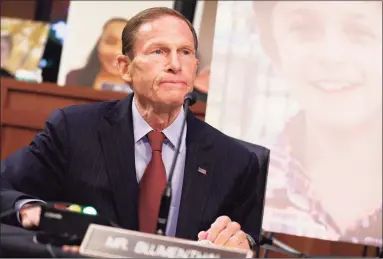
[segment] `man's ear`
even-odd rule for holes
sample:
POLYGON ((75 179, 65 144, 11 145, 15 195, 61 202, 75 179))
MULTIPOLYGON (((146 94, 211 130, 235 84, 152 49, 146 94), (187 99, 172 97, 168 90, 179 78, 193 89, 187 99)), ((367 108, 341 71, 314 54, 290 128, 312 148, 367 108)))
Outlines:
POLYGON ((131 83, 132 81, 131 69, 130 68, 132 62, 130 60, 128 56, 123 55, 119 55, 116 60, 116 66, 119 73, 122 79, 128 83, 131 83))

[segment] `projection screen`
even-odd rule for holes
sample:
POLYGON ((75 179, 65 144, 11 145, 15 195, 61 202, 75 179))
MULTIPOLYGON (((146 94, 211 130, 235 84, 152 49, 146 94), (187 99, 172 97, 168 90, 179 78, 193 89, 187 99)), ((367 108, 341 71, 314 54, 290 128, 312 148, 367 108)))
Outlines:
POLYGON ((206 121, 216 128, 233 137, 265 146, 271 150, 271 156, 263 222, 263 230, 335 241, 342 241, 377 246, 382 246, 382 1, 219 1, 214 38, 206 121))

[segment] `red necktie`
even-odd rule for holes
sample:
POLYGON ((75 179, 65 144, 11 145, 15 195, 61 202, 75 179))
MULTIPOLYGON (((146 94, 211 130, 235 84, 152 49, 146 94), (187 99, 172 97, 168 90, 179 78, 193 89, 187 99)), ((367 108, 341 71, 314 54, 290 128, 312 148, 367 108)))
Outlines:
POLYGON ((142 232, 151 233, 155 233, 157 224, 157 219, 159 214, 159 210, 162 194, 166 185, 166 173, 164 164, 162 158, 162 147, 165 136, 164 134, 158 131, 152 131, 148 133, 149 142, 152 149, 152 157, 148 165, 140 182, 139 207, 139 230, 142 232))

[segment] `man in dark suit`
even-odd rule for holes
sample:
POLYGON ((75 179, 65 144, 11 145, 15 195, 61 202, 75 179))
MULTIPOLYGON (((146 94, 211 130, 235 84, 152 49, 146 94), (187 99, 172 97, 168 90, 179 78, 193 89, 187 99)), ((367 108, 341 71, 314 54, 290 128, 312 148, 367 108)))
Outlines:
MULTIPOLYGON (((38 226, 41 208, 27 208, 32 202, 61 201, 96 207, 99 213, 125 228, 154 233, 161 195, 169 172, 184 114, 182 109, 185 95, 192 91, 198 63, 195 53, 198 45, 196 34, 190 22, 178 12, 167 8, 152 8, 143 11, 129 20, 122 34, 123 54, 117 58, 117 67, 122 78, 132 86, 135 93, 120 101, 73 106, 55 111, 47 121, 45 130, 37 135, 30 145, 20 150, 2 162, 1 175, 1 202, 4 209, 18 208, 21 212, 15 217, 10 217, 8 222, 21 223, 25 228, 38 226)), ((257 156, 235 141, 189 113, 186 128, 172 182, 173 196, 167 235, 190 239, 206 239, 218 245, 248 249, 259 236, 260 226, 261 194, 257 190, 257 177, 260 171, 257 156)))

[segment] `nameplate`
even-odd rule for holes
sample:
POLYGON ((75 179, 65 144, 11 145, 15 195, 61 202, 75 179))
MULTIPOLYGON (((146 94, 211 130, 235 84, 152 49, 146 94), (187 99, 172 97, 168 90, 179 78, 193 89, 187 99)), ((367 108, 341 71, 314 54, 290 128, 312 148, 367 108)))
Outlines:
POLYGON ((204 245, 199 242, 176 238, 143 233, 129 230, 99 225, 94 224, 90 224, 80 247, 80 254, 84 256, 95 257, 122 258, 252 258, 254 252, 246 250, 222 247, 211 245, 204 245))

